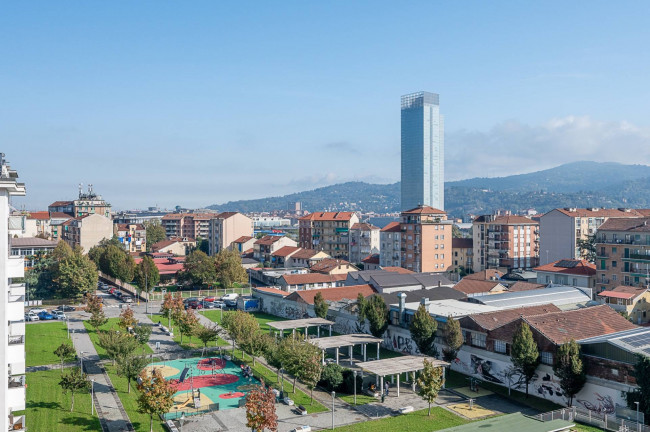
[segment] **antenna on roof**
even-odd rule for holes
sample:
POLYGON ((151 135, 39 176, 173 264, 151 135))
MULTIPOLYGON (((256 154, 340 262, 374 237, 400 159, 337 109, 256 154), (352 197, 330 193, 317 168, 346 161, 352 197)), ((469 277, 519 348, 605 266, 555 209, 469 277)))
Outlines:
POLYGON ((79 198, 83 197, 82 196, 82 191, 83 183, 79 183, 78 187, 79 191, 79 198))

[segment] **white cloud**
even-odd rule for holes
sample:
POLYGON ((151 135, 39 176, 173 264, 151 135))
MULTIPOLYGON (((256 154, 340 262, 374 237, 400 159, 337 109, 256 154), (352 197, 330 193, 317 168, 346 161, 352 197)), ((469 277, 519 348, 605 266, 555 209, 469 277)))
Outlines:
POLYGON ((504 122, 485 132, 463 130, 448 133, 446 139, 446 180, 454 180, 475 177, 493 177, 530 172, 552 167, 566 163, 585 160, 603 162, 617 162, 631 164, 650 164, 650 129, 639 127, 625 121, 599 121, 586 116, 569 116, 561 118, 552 119, 542 125, 532 126, 512 120, 504 122))

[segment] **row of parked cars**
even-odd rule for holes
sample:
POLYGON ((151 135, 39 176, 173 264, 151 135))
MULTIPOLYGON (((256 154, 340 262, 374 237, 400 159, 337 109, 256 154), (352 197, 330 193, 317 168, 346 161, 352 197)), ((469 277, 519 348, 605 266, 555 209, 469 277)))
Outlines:
POLYGON ((112 287, 105 283, 100 281, 98 284, 98 288, 102 291, 106 292, 111 295, 117 299, 122 301, 126 303, 133 303, 133 297, 120 291, 117 287, 112 287))
POLYGON ((33 308, 25 313, 25 321, 55 320, 66 320, 67 318, 64 312, 70 312, 75 310, 75 308, 71 306, 60 306, 53 310, 49 311, 43 308, 33 308))
POLYGON ((232 294, 227 294, 217 299, 216 297, 204 297, 206 298, 191 297, 184 300, 185 309, 222 309, 228 307, 236 307, 239 294, 231 293, 232 294))

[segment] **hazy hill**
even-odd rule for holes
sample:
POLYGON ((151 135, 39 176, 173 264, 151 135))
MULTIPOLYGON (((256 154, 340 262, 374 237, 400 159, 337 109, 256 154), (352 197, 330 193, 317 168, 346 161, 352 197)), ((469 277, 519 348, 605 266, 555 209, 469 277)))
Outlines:
MULTIPOLYGON (((498 178, 476 178, 446 183, 446 210, 455 217, 471 214, 489 213, 497 209, 508 209, 517 212, 534 207, 539 213, 553 208, 574 206, 581 207, 595 206, 602 207, 650 207, 650 167, 642 165, 626 165, 614 163, 576 162, 537 172, 498 178)), ((383 212, 399 211, 400 183, 384 185, 359 182, 349 182, 283 196, 230 202, 209 207, 225 211, 240 211, 247 212, 286 209, 288 202, 301 201, 305 210, 353 210, 383 212)))

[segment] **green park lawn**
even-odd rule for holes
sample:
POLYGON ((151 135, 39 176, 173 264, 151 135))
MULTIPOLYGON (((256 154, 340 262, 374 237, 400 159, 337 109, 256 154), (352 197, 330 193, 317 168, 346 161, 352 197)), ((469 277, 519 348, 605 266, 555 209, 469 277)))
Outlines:
MULTIPOLYGON (((118 396, 127 413, 129 418, 137 432, 149 432, 150 419, 148 415, 139 413, 138 408, 137 400, 139 393, 134 382, 131 383, 131 392, 128 394, 128 386, 126 378, 118 376, 114 366, 106 365, 105 369, 118 396)), ((159 418, 154 417, 153 428, 154 432, 165 432, 166 430, 159 418)))
POLYGON ((59 321, 52 321, 54 322, 26 324, 26 344, 25 348, 26 354, 26 367, 61 363, 60 359, 53 353, 59 345, 65 342, 72 345, 72 342, 68 339, 66 326, 65 322, 59 321))
POLYGON ((427 409, 400 416, 362 422, 348 426, 338 427, 334 430, 342 432, 365 432, 388 431, 431 432, 456 426, 468 423, 468 421, 440 407, 432 407, 431 412, 431 417, 427 415, 428 411, 427 409))
POLYGON ((37 431, 65 430, 67 432, 100 431, 101 427, 97 416, 91 416, 91 397, 89 393, 75 394, 74 412, 70 412, 71 400, 70 394, 64 395, 59 386, 61 370, 50 370, 48 371, 32 372, 27 374, 26 380, 27 384, 26 397, 26 424, 29 431, 37 431))
MULTIPOLYGON (((88 321, 84 321, 83 323, 92 342, 101 360, 102 359, 107 359, 108 357, 105 350, 99 345, 99 338, 97 333, 92 325, 88 321)), ((100 327, 99 330, 103 330, 118 329, 119 318, 109 318, 106 324, 100 327)), ((142 344, 143 354, 150 354, 154 351, 146 344, 142 344)))
MULTIPOLYGON (((268 325, 269 322, 279 321, 283 321, 287 319, 260 312, 250 312, 250 314, 254 316, 258 322, 260 326, 261 331, 267 333, 271 330, 268 325)), ((221 310, 205 310, 199 313, 205 316, 212 321, 218 324, 221 324, 221 310)))

